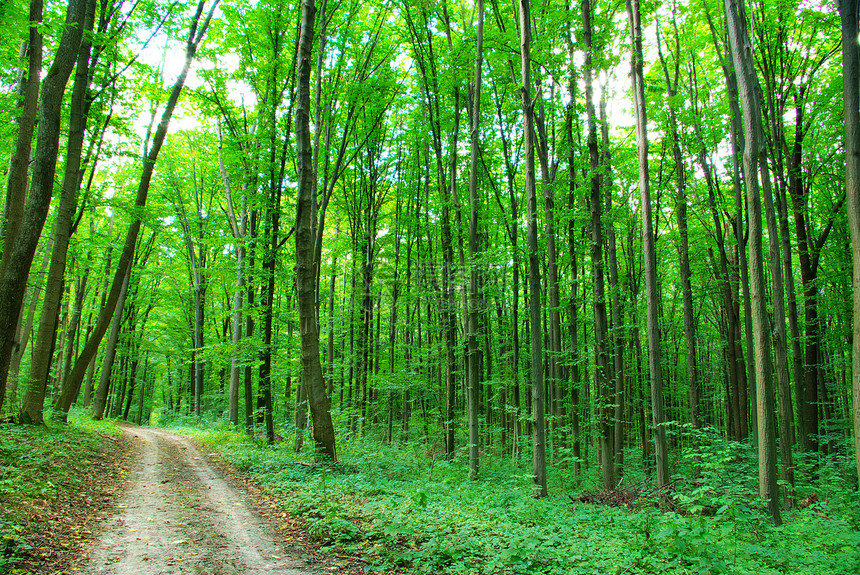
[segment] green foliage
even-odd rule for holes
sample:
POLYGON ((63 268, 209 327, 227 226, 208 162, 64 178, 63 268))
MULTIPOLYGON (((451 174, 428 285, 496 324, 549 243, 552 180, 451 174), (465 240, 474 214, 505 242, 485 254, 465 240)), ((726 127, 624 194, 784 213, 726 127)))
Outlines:
MULTIPOLYGON (((755 455, 751 445, 727 441, 711 430, 694 430, 681 427, 674 432, 695 440, 696 447, 685 452, 680 466, 686 470, 698 469, 698 480, 676 482, 676 489, 660 508, 658 499, 644 497, 622 508, 575 502, 562 486, 576 484, 569 469, 550 469, 551 492, 558 495, 547 499, 531 498, 531 474, 508 460, 490 456, 483 459, 479 481, 466 481, 466 459, 443 460, 419 442, 394 446, 363 440, 340 443, 341 461, 335 468, 314 464, 309 454, 296 455, 287 443, 269 447, 229 430, 195 432, 199 438, 221 451, 230 463, 253 475, 282 497, 284 511, 304 518, 312 536, 345 552, 360 554, 369 561, 368 571, 381 571, 405 565, 414 573, 496 573, 509 575, 591 573, 854 573, 860 569, 860 533, 856 532, 860 498, 826 473, 850 471, 850 462, 834 457, 818 463, 820 477, 804 488, 812 490, 829 484, 828 500, 789 514, 783 527, 773 528, 756 493, 755 455)), ((641 465, 632 452, 626 456, 633 476, 641 465)))

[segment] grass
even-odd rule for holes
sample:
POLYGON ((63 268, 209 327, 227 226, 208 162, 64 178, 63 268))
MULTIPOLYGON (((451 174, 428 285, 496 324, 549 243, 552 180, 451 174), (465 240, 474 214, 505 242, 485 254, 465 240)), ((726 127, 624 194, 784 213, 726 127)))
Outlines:
MULTIPOLYGON (((786 512, 783 526, 772 527, 756 494, 756 472, 753 448, 704 433, 696 456, 701 476, 696 482, 679 475, 670 498, 659 506, 659 497, 644 498, 622 507, 577 503, 575 497, 599 484, 595 469, 576 479, 569 468, 550 467, 550 498, 537 500, 531 497, 531 477, 526 458, 519 466, 507 458, 489 455, 482 458, 480 479, 469 482, 465 459, 440 460, 422 442, 391 446, 373 440, 341 440, 338 446, 340 462, 336 467, 314 465, 310 453, 294 454, 288 441, 270 447, 222 426, 217 429, 181 428, 221 451, 229 463, 255 476, 279 496, 286 511, 304 518, 311 533, 335 553, 349 552, 364 557, 369 572, 524 575, 662 573, 836 574, 855 575, 860 572, 860 497, 851 487, 851 461, 838 455, 798 467, 798 495, 816 501, 805 508, 786 512)), ((648 485, 632 451, 627 458, 628 481, 648 485)), ((679 469, 693 463, 691 452, 675 462, 679 469)))
POLYGON ((22 556, 29 548, 28 537, 44 528, 43 520, 53 506, 62 499, 74 496, 81 488, 94 460, 103 454, 107 443, 105 436, 121 433, 111 421, 96 422, 73 412, 68 425, 51 427, 37 426, 0 425, 0 572, 15 573, 22 556))

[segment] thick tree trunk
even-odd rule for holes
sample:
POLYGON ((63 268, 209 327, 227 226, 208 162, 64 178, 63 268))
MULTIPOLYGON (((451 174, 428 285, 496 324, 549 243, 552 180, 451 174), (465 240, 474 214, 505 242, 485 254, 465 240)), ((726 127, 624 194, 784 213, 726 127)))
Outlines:
MULTIPOLYGON (((68 80, 76 61, 82 37, 84 20, 87 4, 95 0, 69 0, 64 31, 61 37, 56 57, 43 82, 39 102, 39 114, 37 143, 32 165, 32 178, 29 193, 26 192, 26 172, 23 181, 16 180, 14 186, 23 185, 25 189, 13 191, 27 197, 18 232, 12 237, 12 230, 8 230, 0 269, 3 273, 0 277, 0 409, 3 403, 9 367, 24 295, 31 265, 52 198, 59 145, 59 137, 63 98, 68 80)), ((25 171, 29 157, 22 159, 25 171)))
POLYGON ((310 78, 315 6, 312 0, 302 0, 301 21, 297 68, 298 72, 296 114, 296 135, 298 178, 297 211, 295 231, 296 249, 296 275, 302 354, 303 376, 308 394, 313 423, 313 433, 319 456, 333 462, 337 460, 335 442, 335 435, 330 412, 330 400, 326 393, 320 361, 318 328, 315 300, 317 276, 313 260, 314 239, 313 230, 313 206, 315 190, 309 122, 310 102, 310 78))
MULTIPOLYGON (((92 44, 88 34, 81 43, 72 93, 66 161, 61 198, 54 227, 54 237, 51 260, 44 292, 38 332, 34 345, 28 386, 19 417, 22 423, 39 425, 43 423, 43 412, 46 390, 55 338, 57 317, 62 297, 67 255, 74 217, 77 205, 77 194, 80 183, 80 168, 86 122, 85 98, 89 79, 89 63, 92 44)), ((96 2, 91 0, 87 4, 84 25, 86 31, 92 31, 95 14, 96 2)))
POLYGON ((25 314, 22 308, 22 314, 16 334, 16 340, 12 350, 12 354, 7 382, 8 400, 13 403, 16 399, 21 364, 30 340, 43 281, 46 276, 52 248, 50 239, 43 248, 45 252, 42 259, 36 281, 30 284, 27 296, 28 303, 25 314))
MULTIPOLYGON (((17 120, 18 127, 15 151, 10 162, 6 198, 3 217, 0 221, 0 238, 3 242, 4 249, 0 258, 0 278, 4 277, 8 262, 9 249, 14 243, 24 215, 24 206, 28 188, 29 172, 33 139, 38 111, 40 76, 42 65, 43 38, 41 32, 43 0, 30 0, 29 9, 29 29, 27 42, 23 44, 22 57, 27 56, 27 71, 21 79, 19 88, 20 96, 19 102, 20 114, 17 120)), ((2 407, 2 386, 0 386, 0 407, 2 407)))

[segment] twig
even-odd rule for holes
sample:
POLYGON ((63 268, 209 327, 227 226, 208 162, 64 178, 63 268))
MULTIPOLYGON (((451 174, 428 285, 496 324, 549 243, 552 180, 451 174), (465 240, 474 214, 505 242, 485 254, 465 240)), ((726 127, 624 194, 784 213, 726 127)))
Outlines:
POLYGON ((367 560, 359 557, 351 556, 336 555, 333 557, 346 560, 354 560, 367 564, 371 563, 367 560))

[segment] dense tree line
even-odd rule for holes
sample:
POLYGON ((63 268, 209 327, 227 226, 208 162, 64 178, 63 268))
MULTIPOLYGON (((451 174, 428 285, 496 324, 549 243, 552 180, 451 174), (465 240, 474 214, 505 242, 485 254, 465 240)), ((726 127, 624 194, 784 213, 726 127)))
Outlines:
POLYGON ((792 505, 793 457, 844 450, 860 432, 860 227, 858 196, 857 2, 650 2, 580 2, 456 3, 277 1, 184 4, 111 0, 68 0, 67 5, 4 3, 2 163, 8 166, 0 265, 0 408, 24 424, 64 419, 72 405, 139 422, 174 412, 231 422, 252 434, 291 434, 299 451, 309 424, 318 456, 336 459, 336 434, 380 434, 389 442, 422 440, 451 458, 464 449, 476 478, 482 451, 533 455, 536 496, 546 495, 546 465, 600 466, 604 488, 613 489, 624 475, 625 453, 638 452, 661 486, 705 430, 757 444, 761 492, 776 523, 781 505, 792 505))

